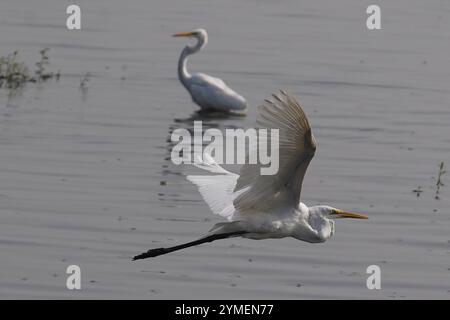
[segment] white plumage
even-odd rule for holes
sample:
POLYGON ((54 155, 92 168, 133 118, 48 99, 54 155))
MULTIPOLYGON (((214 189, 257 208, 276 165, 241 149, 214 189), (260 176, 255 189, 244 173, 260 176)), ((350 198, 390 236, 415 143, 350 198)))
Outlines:
POLYGON ((293 96, 281 90, 280 95, 273 95, 273 100, 267 100, 260 108, 260 115, 257 122, 263 128, 279 129, 279 149, 271 151, 279 152, 279 171, 274 175, 260 175, 261 164, 244 164, 239 175, 229 172, 216 163, 210 155, 204 153, 203 158, 196 166, 209 172, 209 175, 188 175, 187 179, 197 185, 202 196, 213 212, 227 219, 228 222, 217 223, 206 236, 195 241, 173 247, 153 249, 136 257, 138 259, 156 256, 214 240, 238 236, 253 239, 261 239, 290 237, 312 243, 324 242, 334 234, 334 218, 347 218, 368 219, 363 215, 341 210, 325 205, 308 207, 300 201, 303 179, 309 164, 315 153, 316 143, 307 117, 300 105, 293 96))
POLYGON ((198 186, 200 192, 203 198, 214 214, 217 214, 231 221, 235 210, 233 203, 236 196, 234 191, 239 175, 228 171, 219 166, 209 154, 205 153, 203 156, 203 160, 199 157, 197 161, 196 166, 211 173, 215 173, 215 175, 188 175, 187 179, 198 186))

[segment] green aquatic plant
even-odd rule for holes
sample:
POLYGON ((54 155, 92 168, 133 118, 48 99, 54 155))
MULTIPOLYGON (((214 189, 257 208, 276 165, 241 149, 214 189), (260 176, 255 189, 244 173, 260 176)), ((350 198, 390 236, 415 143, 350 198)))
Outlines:
POLYGON ((54 78, 59 81, 60 76, 60 72, 55 73, 53 72, 49 72, 47 69, 50 64, 48 54, 49 48, 45 48, 40 51, 40 60, 34 64, 37 68, 32 76, 30 73, 29 68, 24 62, 20 61, 18 51, 14 51, 14 52, 5 56, 0 56, 0 88, 5 88, 14 90, 22 87, 29 82, 42 82, 54 78))
POLYGON ((442 161, 439 166, 439 170, 438 175, 436 181, 435 188, 436 186, 435 195, 435 199, 438 200, 440 199, 439 194, 440 194, 440 190, 444 185, 443 181, 442 183, 442 178, 446 171, 444 168, 444 162, 442 161))
POLYGON ((0 88, 5 87, 9 89, 15 89, 21 86, 29 80, 29 70, 27 66, 22 62, 18 61, 18 51, 13 52, 13 53, 6 56, 0 56, 0 88))
POLYGON ((35 64, 37 68, 35 72, 36 80, 40 81, 48 79, 53 75, 50 73, 46 73, 45 69, 49 64, 49 58, 47 54, 49 49, 50 48, 45 48, 40 51, 41 58, 40 61, 36 62, 35 64))
POLYGON ((40 51, 41 59, 35 64, 37 68, 34 79, 36 81, 45 81, 52 78, 56 78, 58 81, 60 77, 60 72, 58 71, 57 73, 49 72, 45 69, 50 65, 48 54, 49 48, 45 48, 41 50, 40 51))

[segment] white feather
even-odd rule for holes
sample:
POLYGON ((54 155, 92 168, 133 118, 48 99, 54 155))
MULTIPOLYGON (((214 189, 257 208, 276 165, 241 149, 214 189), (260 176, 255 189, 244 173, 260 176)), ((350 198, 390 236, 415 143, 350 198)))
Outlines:
POLYGON ((296 208, 299 206, 303 178, 316 149, 315 140, 307 117, 297 100, 285 91, 281 91, 279 95, 273 95, 273 101, 267 100, 260 108, 260 114, 257 122, 264 128, 279 129, 279 148, 273 152, 279 152, 279 160, 280 166, 278 172, 274 175, 260 175, 261 164, 243 164, 235 191, 247 190, 237 197, 234 202, 234 206, 241 214, 265 211, 270 212, 279 207, 288 204, 296 208))
POLYGON ((222 168, 209 154, 205 153, 203 156, 203 161, 199 156, 194 164, 197 167, 215 174, 216 175, 188 175, 186 179, 198 186, 200 193, 214 214, 217 214, 229 220, 232 220, 235 209, 233 203, 234 199, 239 193, 233 193, 237 180, 239 176, 222 168))
POLYGON ((246 100, 224 83, 221 79, 209 76, 209 75, 199 73, 192 75, 190 80, 189 89, 193 101, 204 109, 213 109, 225 111, 234 110, 244 110, 247 106, 246 100))

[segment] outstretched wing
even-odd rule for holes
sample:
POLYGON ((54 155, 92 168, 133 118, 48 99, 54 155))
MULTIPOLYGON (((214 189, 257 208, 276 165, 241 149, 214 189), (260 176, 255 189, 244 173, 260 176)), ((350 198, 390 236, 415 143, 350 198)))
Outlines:
POLYGON ((244 190, 234 201, 234 206, 241 214, 259 212, 267 212, 285 205, 290 205, 296 208, 299 204, 303 179, 309 164, 315 153, 316 145, 307 116, 295 98, 285 91, 280 91, 279 95, 273 95, 273 100, 266 100, 260 108, 260 115, 257 122, 261 127, 271 129, 279 129, 279 148, 270 152, 279 152, 279 171, 274 175, 261 175, 261 164, 243 164, 234 192, 244 190))
POLYGON ((236 196, 233 191, 236 185, 238 175, 230 172, 224 169, 214 161, 214 160, 209 154, 205 153, 203 156, 203 160, 199 159, 195 165, 200 168, 215 174, 217 175, 188 175, 187 179, 196 185, 205 201, 214 213, 231 220, 235 209, 233 205, 233 202, 236 196))

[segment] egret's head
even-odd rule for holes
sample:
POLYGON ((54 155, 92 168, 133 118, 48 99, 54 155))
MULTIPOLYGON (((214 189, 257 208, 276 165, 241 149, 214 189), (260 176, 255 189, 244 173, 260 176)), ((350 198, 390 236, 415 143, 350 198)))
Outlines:
POLYGON ((369 218, 365 215, 364 215, 357 213, 346 211, 329 206, 323 206, 317 206, 309 208, 310 212, 314 212, 314 213, 322 216, 323 217, 330 219, 344 218, 363 219, 367 219, 369 218))
POLYGON ((356 213, 346 211, 332 207, 328 206, 314 206, 309 208, 309 217, 308 222, 311 228, 316 232, 317 237, 317 242, 321 242, 325 241, 331 237, 334 233, 334 219, 341 218, 368 219, 368 217, 364 215, 356 213))
POLYGON ((181 37, 194 38, 198 40, 196 47, 198 46, 198 49, 200 49, 206 45, 208 38, 206 30, 204 29, 199 28, 189 32, 182 32, 174 34, 173 37, 181 37))

